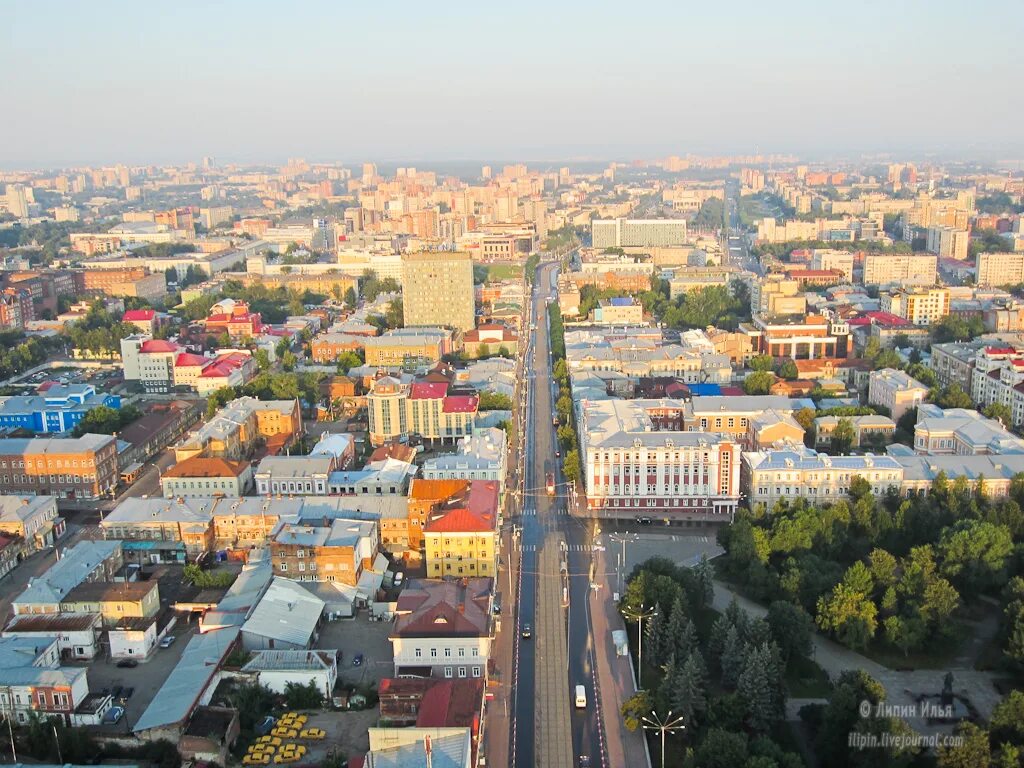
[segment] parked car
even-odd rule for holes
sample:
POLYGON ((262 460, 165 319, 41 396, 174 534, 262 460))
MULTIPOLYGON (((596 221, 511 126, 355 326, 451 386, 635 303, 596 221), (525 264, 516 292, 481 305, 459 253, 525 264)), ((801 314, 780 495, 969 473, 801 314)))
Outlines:
POLYGON ((642 525, 652 525, 652 520, 650 517, 640 516, 635 517, 635 522, 642 525))
MULTIPOLYGON (((265 736, 270 733, 274 726, 276 721, 274 717, 268 715, 255 725, 254 730, 257 735, 261 736, 265 736)), ((280 746, 280 741, 279 743, 275 746, 280 746)), ((268 737, 268 741, 270 741, 270 737, 268 737)))
POLYGON ((352 666, 355 667, 361 666, 363 664, 364 656, 362 653, 359 653, 354 656, 352 663, 352 666))
POLYGON ((159 648, 169 648, 175 641, 176 637, 173 635, 167 635, 161 639, 159 643, 159 648))
POLYGON ((124 708, 120 706, 112 706, 106 713, 103 718, 104 723, 116 724, 123 716, 125 712, 124 708))
POLYGON ((133 696, 134 692, 134 687, 126 687, 122 689, 120 696, 120 701, 125 702, 133 696))
POLYGON ((119 668, 136 668, 138 665, 138 661, 133 659, 124 659, 117 662, 116 666, 119 668))
POLYGON ((401 586, 404 580, 404 572, 400 571, 395 574, 393 582, 394 586, 397 587, 401 586))

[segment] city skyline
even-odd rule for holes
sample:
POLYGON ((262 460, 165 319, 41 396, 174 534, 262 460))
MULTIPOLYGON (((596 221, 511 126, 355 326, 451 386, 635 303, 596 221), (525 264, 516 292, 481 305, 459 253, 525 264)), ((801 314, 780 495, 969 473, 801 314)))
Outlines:
POLYGON ((22 76, 6 78, 0 92, 12 115, 24 115, 27 122, 2 143, 0 166, 7 168, 60 167, 105 163, 170 164, 212 155, 226 163, 276 162, 293 155, 346 163, 366 159, 412 162, 521 157, 541 160, 614 159, 685 153, 800 152, 802 156, 842 153, 949 154, 1005 159, 1023 147, 1017 126, 1024 109, 1011 95, 1020 54, 1010 45, 990 45, 993 22, 1007 41, 1024 31, 1024 23, 1009 2, 986 3, 986 12, 965 16, 950 3, 914 3, 849 17, 839 10, 798 2, 769 8, 741 1, 726 10, 664 6, 633 17, 612 6, 569 6, 559 20, 530 4, 503 18, 457 4, 441 9, 412 6, 386 16, 373 10, 307 2, 300 13, 278 16, 267 3, 207 7, 185 2, 170 10, 116 3, 100 18, 73 4, 58 4, 58 13, 24 5, 11 20, 8 45, 0 47, 0 65, 22 76), (96 44, 109 29, 115 18, 117 47, 96 44), (953 109, 969 93, 974 108, 953 109), (41 57, 38 40, 48 41, 41 57))

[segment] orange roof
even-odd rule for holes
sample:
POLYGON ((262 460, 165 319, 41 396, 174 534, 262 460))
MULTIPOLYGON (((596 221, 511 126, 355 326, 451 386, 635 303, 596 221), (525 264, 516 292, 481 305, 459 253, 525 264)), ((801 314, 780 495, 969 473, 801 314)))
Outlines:
POLYGON ((177 464, 162 473, 162 477, 203 477, 208 478, 231 477, 238 477, 249 465, 249 461, 233 461, 220 458, 192 457, 177 464))
POLYGON ((469 481, 461 479, 412 479, 409 494, 409 499, 438 501, 443 500, 462 492, 469 486, 469 481))

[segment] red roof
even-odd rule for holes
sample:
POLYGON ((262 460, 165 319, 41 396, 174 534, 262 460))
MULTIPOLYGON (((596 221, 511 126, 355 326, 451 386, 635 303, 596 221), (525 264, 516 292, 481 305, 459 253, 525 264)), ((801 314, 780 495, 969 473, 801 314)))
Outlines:
POLYGON ((892 313, 880 311, 870 311, 865 314, 871 321, 887 325, 910 325, 910 321, 892 313))
POLYGON ((178 345, 170 341, 157 339, 149 339, 141 344, 139 349, 140 353, 165 353, 176 352, 180 349, 178 345))
POLYGON ((986 354, 993 355, 1000 355, 1013 354, 1017 351, 1011 347, 986 347, 985 350, 986 354))
POLYGON ((174 364, 176 366, 204 366, 210 359, 193 353, 183 352, 176 357, 174 364))
POLYGON ((444 398, 447 392, 449 384, 446 380, 441 382, 417 382, 411 385, 410 399, 439 399, 444 398))
POLYGON ((468 508, 477 514, 494 516, 497 510, 499 493, 497 481, 492 481, 475 480, 471 482, 469 497, 467 501, 468 508))
POLYGON ((122 318, 124 322, 138 321, 150 321, 154 319, 156 312, 152 309, 139 309, 135 310, 126 310, 122 318))
POLYGON ((459 533, 480 533, 493 532, 495 528, 495 517, 489 513, 479 514, 465 508, 457 508, 442 513, 438 516, 427 521, 423 528, 424 532, 459 533))
POLYGON ((474 395, 458 395, 458 396, 445 397, 442 409, 444 413, 471 413, 477 411, 479 400, 478 396, 474 395))
POLYGON ((483 690, 483 679, 478 678, 459 680, 445 680, 428 688, 423 695, 420 704, 420 709, 416 723, 417 727, 424 728, 459 727, 474 728, 478 717, 483 690))

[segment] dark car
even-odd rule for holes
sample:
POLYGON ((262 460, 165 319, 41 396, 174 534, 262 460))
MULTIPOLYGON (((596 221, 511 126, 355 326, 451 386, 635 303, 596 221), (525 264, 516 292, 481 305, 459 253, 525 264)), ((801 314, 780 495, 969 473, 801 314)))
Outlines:
POLYGON ((134 668, 138 666, 138 661, 131 659, 125 659, 117 662, 116 666, 120 668, 134 668))
POLYGON ((528 639, 532 638, 532 628, 530 624, 523 624, 521 631, 521 637, 524 639, 528 639))
POLYGON ((357 667, 362 665, 364 657, 362 653, 359 653, 354 656, 352 663, 352 666, 357 667))
POLYGON ((120 698, 122 702, 125 702, 133 696, 134 692, 134 687, 125 687, 121 692, 120 698))
POLYGON ((635 517, 635 522, 642 525, 652 525, 652 520, 650 517, 642 516, 635 517))

